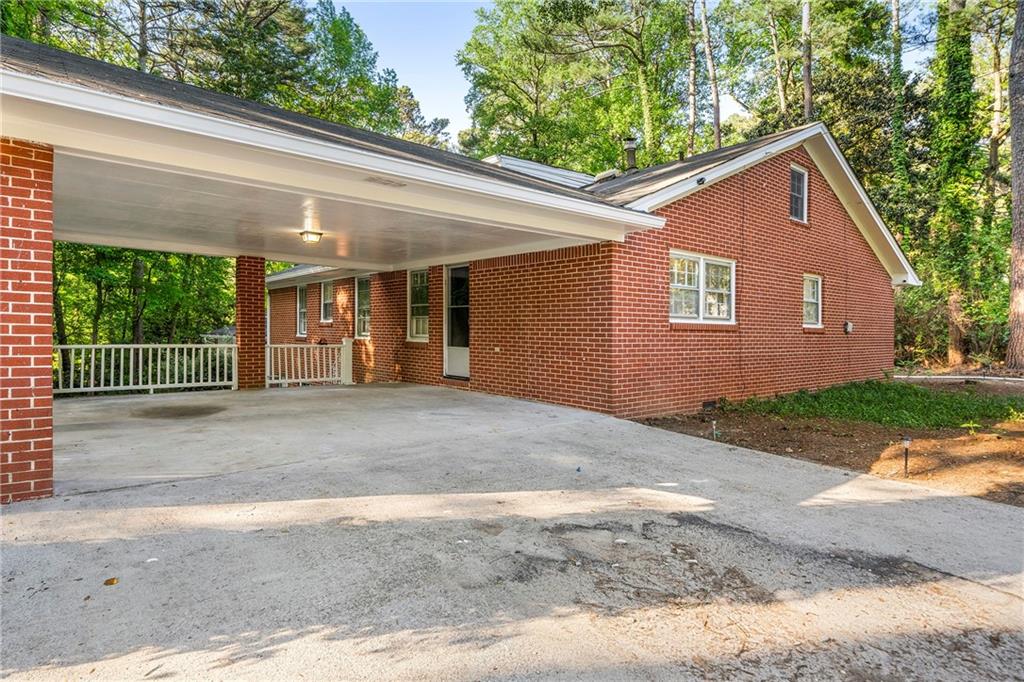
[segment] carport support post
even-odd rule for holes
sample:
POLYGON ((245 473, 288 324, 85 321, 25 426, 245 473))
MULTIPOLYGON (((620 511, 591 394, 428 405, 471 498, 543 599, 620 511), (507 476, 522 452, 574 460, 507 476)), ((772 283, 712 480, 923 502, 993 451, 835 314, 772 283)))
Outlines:
POLYGON ((53 147, 0 137, 0 502, 4 503, 53 495, 52 364, 52 305, 53 211, 52 197, 53 147))
POLYGON ((250 256, 237 256, 236 261, 236 338, 237 366, 236 385, 238 389, 266 388, 265 348, 266 338, 265 295, 265 258, 250 256))

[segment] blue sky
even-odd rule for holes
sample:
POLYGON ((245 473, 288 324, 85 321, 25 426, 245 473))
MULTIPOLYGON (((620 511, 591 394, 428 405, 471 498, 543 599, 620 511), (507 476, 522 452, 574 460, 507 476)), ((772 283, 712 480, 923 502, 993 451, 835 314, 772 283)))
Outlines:
POLYGON ((475 10, 489 3, 480 2, 393 2, 381 0, 366 2, 341 2, 336 0, 336 4, 345 6, 379 53, 378 66, 395 69, 400 82, 411 87, 426 118, 445 117, 451 120, 450 130, 454 138, 458 131, 469 127, 469 117, 465 109, 464 100, 469 85, 455 61, 455 54, 467 41, 475 24, 475 10))
MULTIPOLYGON (((455 61, 455 54, 467 41, 475 24, 475 9, 491 4, 487 2, 419 0, 413 1, 374 0, 350 2, 335 0, 335 4, 346 8, 366 34, 379 54, 378 66, 395 69, 400 83, 410 86, 421 105, 422 111, 426 118, 443 117, 450 119, 449 130, 455 140, 459 131, 469 127, 470 121, 464 102, 469 85, 455 61)), ((723 99, 723 119, 741 109, 735 101, 725 93, 723 99)))
MULTIPOLYGON (((467 41, 475 24, 475 10, 491 3, 454 0, 448 1, 426 0, 412 1, 370 0, 351 2, 335 0, 335 4, 346 7, 372 43, 379 54, 378 66, 395 69, 400 83, 410 86, 421 104, 422 111, 426 118, 443 117, 451 120, 449 130, 455 140, 459 130, 470 127, 464 101, 469 85, 455 61, 455 54, 467 41)), ((909 68, 919 68, 931 51, 908 49, 904 64, 909 68)), ((742 109, 726 92, 722 94, 723 120, 742 109)), ((921 11, 916 2, 909 2, 905 12, 908 17, 921 11)), ((709 0, 709 9, 717 4, 717 0, 709 0)))

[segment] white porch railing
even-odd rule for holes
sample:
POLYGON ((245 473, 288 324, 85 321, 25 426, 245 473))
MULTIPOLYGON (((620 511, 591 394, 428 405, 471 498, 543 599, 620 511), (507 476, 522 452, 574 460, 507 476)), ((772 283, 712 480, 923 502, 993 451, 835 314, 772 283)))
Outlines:
POLYGON ((266 347, 266 377, 268 386, 279 386, 321 384, 352 384, 352 339, 344 339, 341 344, 325 345, 303 344, 273 344, 266 347))
POLYGON ((153 391, 161 389, 210 388, 222 387, 237 388, 237 346, 224 344, 114 344, 110 345, 56 345, 53 350, 54 383, 53 388, 55 394, 127 391, 153 391))

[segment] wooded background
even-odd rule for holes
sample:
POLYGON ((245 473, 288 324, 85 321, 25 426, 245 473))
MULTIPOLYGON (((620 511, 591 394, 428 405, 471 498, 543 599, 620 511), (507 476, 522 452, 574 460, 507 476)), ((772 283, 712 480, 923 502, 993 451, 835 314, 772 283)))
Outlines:
MULTIPOLYGON (((0 0, 0 28, 6 33, 207 88, 478 157, 501 153, 591 173, 622 166, 622 137, 637 137, 640 166, 663 162, 818 119, 828 126, 925 284, 897 293, 897 360, 920 363, 994 362, 1004 356, 1009 338, 1011 214, 1008 77, 1016 2, 1003 0, 806 0, 499 0, 478 12, 476 28, 456 59, 470 83, 465 102, 473 124, 452 138, 445 119, 426 120, 412 91, 379 62, 371 43, 344 8, 323 0, 311 5, 294 0, 0 0), (747 111, 722 120, 720 101, 728 94, 747 111)), ((232 260, 58 243, 55 254, 55 341, 60 343, 185 342, 233 320, 232 260)))

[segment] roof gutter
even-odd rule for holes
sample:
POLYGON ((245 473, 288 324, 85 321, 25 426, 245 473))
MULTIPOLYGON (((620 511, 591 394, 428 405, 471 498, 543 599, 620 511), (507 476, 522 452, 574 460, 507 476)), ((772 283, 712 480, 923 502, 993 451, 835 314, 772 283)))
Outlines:
POLYGON ((346 146, 343 142, 326 142, 208 115, 139 100, 3 69, 0 73, 0 94, 82 111, 94 114, 212 138, 270 151, 353 168, 374 175, 385 175, 409 181, 532 205, 542 208, 626 226, 628 232, 663 227, 665 219, 652 214, 519 186, 504 181, 475 176, 346 146))

